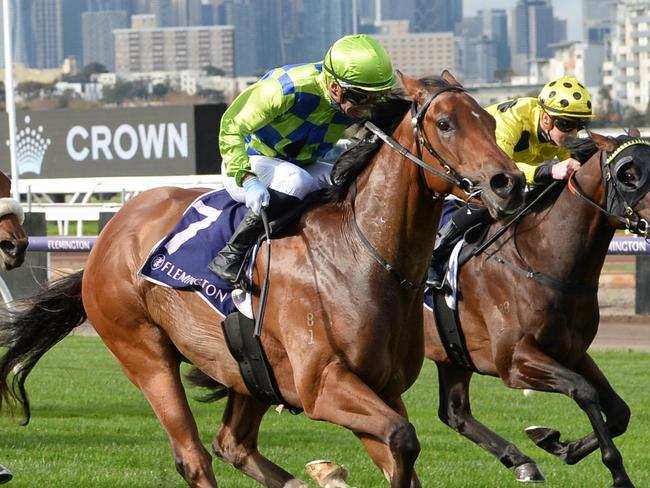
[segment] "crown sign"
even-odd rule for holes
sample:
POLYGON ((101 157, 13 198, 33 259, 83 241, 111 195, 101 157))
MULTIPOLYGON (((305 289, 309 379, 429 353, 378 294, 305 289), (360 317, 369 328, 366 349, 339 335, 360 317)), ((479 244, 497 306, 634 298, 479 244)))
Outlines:
MULTIPOLYGON (((26 126, 16 134, 16 155, 18 171, 19 175, 26 173, 40 174, 45 153, 50 145, 52 140, 44 138, 42 134, 43 130, 42 125, 35 129, 28 126, 31 120, 30 115, 26 115, 24 119, 26 126)), ((9 146, 10 142, 8 139, 5 144, 9 146)))

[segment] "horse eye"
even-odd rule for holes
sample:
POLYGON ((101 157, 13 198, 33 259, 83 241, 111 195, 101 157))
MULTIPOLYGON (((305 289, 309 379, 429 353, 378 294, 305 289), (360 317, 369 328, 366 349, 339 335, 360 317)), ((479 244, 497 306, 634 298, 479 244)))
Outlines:
POLYGON ((449 131, 451 128, 450 124, 445 120, 438 120, 436 124, 438 129, 442 131, 449 131))
POLYGON ((632 189, 635 189, 640 179, 640 171, 638 167, 634 165, 627 165, 619 171, 618 178, 621 183, 626 186, 632 189))

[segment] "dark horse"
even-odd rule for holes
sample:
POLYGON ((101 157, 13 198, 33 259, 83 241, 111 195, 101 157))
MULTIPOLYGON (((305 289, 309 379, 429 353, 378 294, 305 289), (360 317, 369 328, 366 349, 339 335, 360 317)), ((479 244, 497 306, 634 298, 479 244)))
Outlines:
MULTIPOLYGON (((587 351, 597 332, 599 317, 597 293, 599 276, 615 229, 627 226, 647 238, 650 216, 650 142, 622 136, 629 141, 618 146, 618 142, 592 133, 592 138, 576 146, 576 152, 588 160, 567 184, 551 194, 480 256, 469 261, 459 272, 459 289, 462 296, 458 304, 458 316, 471 361, 479 373, 500 377, 508 387, 563 393, 572 398, 589 418, 593 432, 577 441, 561 441, 558 430, 539 427, 526 429, 528 436, 539 446, 573 465, 600 447, 603 462, 611 472, 614 487, 633 487, 624 467, 621 455, 611 439, 625 432, 630 418, 630 409, 616 393, 587 351)), ((535 463, 512 444, 488 429, 473 417, 470 409, 469 386, 473 372, 452 362, 441 342, 431 310, 425 307, 426 357, 436 362, 439 376, 439 416, 443 422, 491 453, 507 467, 515 467, 515 477, 521 481, 544 481, 543 476, 535 463)))
MULTIPOLYGON (((24 215, 20 204, 11 198, 11 180, 2 172, 0 172, 0 270, 10 270, 18 267, 23 264, 28 243, 28 239, 22 226, 24 215)), ((0 464, 0 484, 6 483, 12 479, 12 474, 7 468, 0 464)))
MULTIPOLYGON (((266 245, 258 256, 253 278, 255 294, 268 271, 271 284, 261 340, 281 394, 289 406, 303 410, 308 417, 344 426, 358 436, 393 488, 419 487, 413 467, 420 448, 413 426, 408 422, 401 395, 416 379, 424 358, 422 315, 422 286, 442 204, 441 196, 450 192, 468 196, 449 181, 480 187, 482 198, 497 217, 513 212, 521 203, 522 174, 494 141, 494 121, 448 72, 432 84, 403 77, 404 94, 411 98, 416 115, 404 114, 411 104, 402 101, 393 137, 413 153, 417 151, 414 129, 427 150, 423 157, 426 173, 384 143, 369 161, 348 170, 338 185, 340 198, 309 209, 288 236, 275 241, 271 269, 266 269, 266 245), (368 243, 393 266, 393 274, 380 266, 368 243), (409 287, 395 277, 394 272, 417 283, 409 287)), ((156 286, 136 275, 152 247, 173 228, 185 209, 206 189, 187 190, 167 187, 145 192, 126 203, 103 230, 91 252, 85 270, 62 279, 32 299, 31 306, 18 313, 13 322, 0 324, 0 342, 10 347, 0 363, 1 391, 5 401, 18 399, 29 417, 29 403, 24 390, 25 377, 44 353, 88 317, 131 381, 144 393, 168 435, 177 469, 191 487, 216 487, 210 455, 201 442, 181 381, 179 366, 184 358, 227 388, 227 404, 220 429, 211 446, 216 455, 260 483, 272 487, 304 487, 308 486, 262 455, 256 444, 261 421, 270 406, 252 398, 226 345, 217 317, 197 294, 156 286)))

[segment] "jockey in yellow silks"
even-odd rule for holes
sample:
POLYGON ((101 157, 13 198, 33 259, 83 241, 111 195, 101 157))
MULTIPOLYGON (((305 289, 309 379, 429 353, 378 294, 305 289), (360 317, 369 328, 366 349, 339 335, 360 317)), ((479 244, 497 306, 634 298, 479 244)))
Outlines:
MULTIPOLYGON (((579 169, 580 163, 571 157, 569 151, 564 147, 567 141, 577 136, 578 131, 585 127, 593 115, 591 97, 588 91, 576 78, 563 76, 546 84, 537 98, 528 97, 516 98, 492 105, 486 109, 496 120, 495 133, 498 145, 514 160, 518 168, 524 172, 528 185, 548 185, 554 180, 567 179, 570 173, 579 169)), ((439 289, 443 283, 442 266, 448 258, 453 243, 469 229, 480 223, 490 221, 490 216, 485 207, 473 204, 458 209, 439 229, 427 281, 428 286, 439 289)))

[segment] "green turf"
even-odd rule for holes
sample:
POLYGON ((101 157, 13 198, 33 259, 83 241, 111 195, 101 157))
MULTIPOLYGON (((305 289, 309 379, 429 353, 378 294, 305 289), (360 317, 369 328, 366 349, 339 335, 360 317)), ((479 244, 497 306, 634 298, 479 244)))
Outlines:
MULTIPOLYGON (((0 421, 0 461, 16 474, 10 487, 185 487, 175 470, 166 436, 141 394, 130 384, 104 346, 97 338, 72 337, 65 340, 44 357, 26 384, 31 394, 33 414, 30 426, 20 427, 4 416, 0 421)), ((572 438, 590 431, 586 418, 570 400, 560 395, 538 394, 526 399, 520 392, 506 389, 496 379, 477 377, 473 385, 473 411, 477 417, 515 443, 538 462, 548 479, 546 487, 611 487, 611 479, 597 452, 575 466, 568 466, 532 445, 523 434, 523 428, 533 424, 551 425, 572 438)), ((405 399, 423 447, 416 468, 425 487, 521 487, 500 463, 438 421, 435 366, 427 364, 421 377, 405 399)), ((341 428, 285 413, 269 412, 262 427, 260 446, 264 453, 304 479, 303 464, 313 459, 326 458, 345 463, 351 470, 351 484, 358 488, 388 486, 353 436, 341 428)), ((606 352, 594 355, 615 387, 632 408, 633 416, 627 433, 615 441, 624 457, 628 471, 637 487, 650 486, 650 450, 646 447, 650 434, 650 392, 647 387, 650 354, 606 352)), ((217 428, 224 403, 206 405, 192 401, 204 443, 208 446, 217 428)), ((253 487, 258 485, 216 459, 214 464, 221 487, 253 487)))

